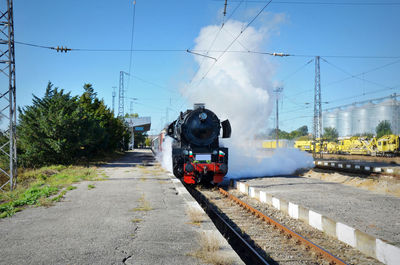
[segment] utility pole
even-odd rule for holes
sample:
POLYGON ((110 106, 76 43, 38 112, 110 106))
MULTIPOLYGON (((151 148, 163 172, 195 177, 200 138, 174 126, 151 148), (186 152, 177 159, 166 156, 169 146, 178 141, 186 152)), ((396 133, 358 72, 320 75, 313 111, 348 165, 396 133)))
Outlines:
POLYGON ((283 87, 279 87, 272 91, 276 93, 276 148, 279 148, 279 92, 280 94, 283 90, 283 87))
POLYGON ((131 99, 130 104, 130 113, 132 116, 133 112, 133 103, 134 103, 131 99))
POLYGON ((16 187, 17 179, 17 155, 16 140, 17 142, 16 133, 16 90, 15 67, 15 57, 14 34, 13 11, 13 0, 6 0, 7 7, 2 6, 0 10, 0 60, 1 72, 8 81, 7 87, 0 88, 0 101, 4 107, 1 108, 0 115, 4 118, 8 119, 8 129, 4 132, 4 136, 7 138, 7 142, 0 146, 0 152, 6 155, 5 158, 9 160, 9 167, 0 168, 0 171, 8 177, 8 181, 1 186, 0 191, 9 183, 11 192, 16 187))
POLYGON ((322 138, 322 108, 321 95, 320 72, 320 56, 316 56, 315 61, 315 78, 314 101, 314 109, 313 132, 313 157, 316 158, 322 158, 322 147, 323 149, 322 143, 323 145, 322 138), (317 154, 316 149, 316 142, 318 138, 319 140, 319 151, 317 154))
POLYGON ((123 117, 124 115, 124 104, 125 98, 124 94, 125 90, 124 85, 124 75, 129 75, 129 74, 123 71, 120 71, 119 88, 119 98, 118 115, 119 117, 123 117))
POLYGON ((116 91, 116 86, 111 87, 113 88, 112 97, 112 111, 114 115, 115 104, 115 100, 116 94, 115 89, 116 91))

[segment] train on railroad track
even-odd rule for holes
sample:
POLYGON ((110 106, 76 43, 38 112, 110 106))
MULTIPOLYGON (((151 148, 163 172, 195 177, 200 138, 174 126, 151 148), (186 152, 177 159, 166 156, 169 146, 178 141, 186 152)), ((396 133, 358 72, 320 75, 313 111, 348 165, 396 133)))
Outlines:
POLYGON ((221 135, 224 138, 229 138, 231 134, 231 127, 228 119, 221 122, 215 113, 205 107, 204 104, 195 104, 193 110, 188 110, 185 112, 181 112, 178 118, 167 126, 152 142, 152 151, 156 154, 167 151, 163 149, 163 144, 167 136, 172 138, 172 150, 171 154, 162 154, 172 156, 172 163, 173 173, 177 178, 182 179, 184 183, 189 184, 207 183, 216 184, 222 182, 224 177, 228 171, 228 148, 221 146, 219 139, 221 135))
MULTIPOLYGON (((391 157, 400 155, 400 135, 386 135, 379 138, 373 137, 372 138, 355 136, 342 139, 335 141, 330 141, 317 139, 314 146, 313 140, 300 140, 294 141, 294 147, 304 151, 311 152, 319 152, 331 154, 365 155, 374 156, 387 156, 391 157)), ((272 149, 276 148, 276 141, 272 140, 263 142, 263 148, 272 149)), ((279 147, 288 146, 287 142, 279 141, 279 147)))

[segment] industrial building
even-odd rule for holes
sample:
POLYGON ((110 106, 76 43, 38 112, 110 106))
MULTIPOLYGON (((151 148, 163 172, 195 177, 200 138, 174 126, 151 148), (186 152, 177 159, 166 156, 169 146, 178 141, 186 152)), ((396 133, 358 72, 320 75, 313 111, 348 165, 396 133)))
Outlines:
POLYGON ((395 134, 400 134, 400 101, 397 99, 400 95, 393 94, 389 96, 355 103, 326 110, 322 114, 322 120, 323 128, 330 127, 336 128, 340 137, 352 136, 359 134, 370 133, 375 134, 376 127, 381 121, 386 120, 390 121, 392 132, 395 134))

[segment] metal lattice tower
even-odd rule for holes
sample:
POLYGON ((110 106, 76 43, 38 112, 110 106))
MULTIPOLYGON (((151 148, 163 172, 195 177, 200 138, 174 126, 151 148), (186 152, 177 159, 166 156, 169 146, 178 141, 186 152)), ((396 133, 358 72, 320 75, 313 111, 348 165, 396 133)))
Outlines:
POLYGON ((124 94, 125 90, 124 85, 124 75, 129 75, 129 74, 123 71, 120 71, 119 88, 119 101, 118 112, 118 116, 123 117, 124 115, 125 110, 124 109, 124 104, 125 98, 124 94))
POLYGON ((113 88, 112 97, 112 111, 114 114, 115 106, 115 102, 116 92, 115 91, 116 87, 115 86, 111 87, 113 88))
POLYGON ((316 55, 315 62, 315 80, 314 101, 314 118, 313 122, 314 148, 313 153, 315 158, 316 154, 316 140, 319 139, 320 148, 319 149, 319 156, 322 156, 322 109, 321 94, 320 73, 320 57, 316 55))
POLYGON ((6 0, 7 4, 6 9, 3 5, 0 10, 0 75, 1 81, 8 84, 7 87, 0 87, 0 111, 1 119, 8 121, 8 128, 3 133, 7 140, 7 142, 0 146, 0 152, 7 157, 10 165, 0 168, 1 173, 7 176, 9 180, 0 187, 0 190, 9 183, 11 191, 16 187, 17 173, 17 161, 16 138, 16 92, 15 69, 14 29, 13 20, 13 4, 12 0, 6 0))

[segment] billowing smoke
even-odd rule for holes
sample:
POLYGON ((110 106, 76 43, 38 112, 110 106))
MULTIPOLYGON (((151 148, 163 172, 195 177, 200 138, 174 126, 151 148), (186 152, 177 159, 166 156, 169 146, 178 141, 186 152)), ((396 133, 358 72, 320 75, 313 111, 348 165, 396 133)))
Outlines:
MULTIPOLYGON (((266 131, 268 119, 272 111, 272 87, 273 66, 265 57, 258 54, 254 54, 234 52, 226 52, 214 65, 214 60, 195 55, 195 59, 199 65, 199 70, 192 83, 182 88, 181 93, 192 103, 205 103, 207 107, 216 113, 221 120, 229 119, 232 126, 232 138, 223 142, 229 149, 229 177, 250 177, 292 173, 298 168, 310 166, 313 158, 303 152, 291 149, 282 149, 268 156, 260 150, 261 145, 254 144, 254 136, 258 133, 266 131)), ((216 25, 208 26, 202 29, 196 40, 195 50, 201 51, 208 50, 212 42, 212 50, 207 56, 218 58, 231 42, 243 29, 243 23, 229 20, 224 26, 222 30, 216 25)), ((268 29, 264 28, 258 29, 250 26, 231 47, 230 51, 250 50, 255 51, 265 50, 263 45, 269 36, 268 29)))
POLYGON ((171 137, 167 136, 166 136, 162 144, 162 152, 158 153, 156 159, 160 162, 162 167, 172 173, 173 172, 172 159, 172 143, 173 139, 171 137))

